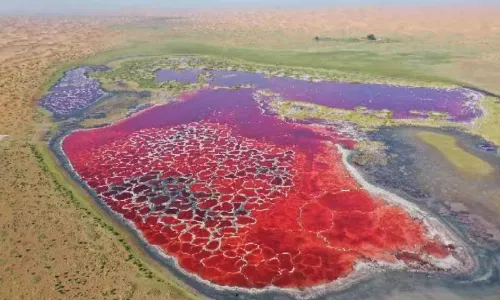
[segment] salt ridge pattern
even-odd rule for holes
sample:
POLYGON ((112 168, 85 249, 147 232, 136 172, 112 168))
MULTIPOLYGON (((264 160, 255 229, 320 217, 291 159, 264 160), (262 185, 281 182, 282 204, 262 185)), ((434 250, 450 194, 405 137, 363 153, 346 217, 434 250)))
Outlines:
POLYGON ((202 279, 221 286, 248 288, 275 287, 301 289, 330 283, 354 273, 357 263, 374 262, 405 265, 409 270, 444 271, 447 265, 439 262, 460 259, 455 252, 456 245, 448 243, 401 207, 390 204, 364 190, 344 167, 337 144, 350 148, 356 142, 331 128, 289 123, 269 114, 264 114, 254 99, 254 89, 225 90, 201 90, 183 96, 180 102, 153 108, 143 113, 105 128, 74 132, 63 140, 62 147, 77 174, 98 195, 100 200, 117 213, 132 222, 149 244, 158 247, 167 255, 175 259, 183 270, 202 279))

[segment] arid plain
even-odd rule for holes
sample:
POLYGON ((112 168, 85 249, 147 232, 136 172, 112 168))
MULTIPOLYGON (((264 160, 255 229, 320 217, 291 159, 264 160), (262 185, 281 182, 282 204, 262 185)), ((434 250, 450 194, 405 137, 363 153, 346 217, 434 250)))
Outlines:
MULTIPOLYGON (((2 17, 0 37, 0 222, 0 299, 188 299, 197 295, 136 248, 134 239, 92 204, 88 196, 62 172, 58 172, 50 153, 40 151, 46 143, 46 133, 54 129, 50 118, 37 108, 37 101, 61 71, 83 62, 101 63, 120 56, 144 54, 157 55, 164 52, 209 54, 257 63, 297 67, 324 68, 335 71, 347 78, 370 78, 424 82, 444 79, 469 85, 496 94, 500 93, 500 26, 499 7, 441 7, 437 8, 337 8, 307 10, 200 11, 166 12, 138 11, 110 17, 2 17), (367 43, 363 38, 373 32, 387 42, 367 43), (315 36, 329 39, 317 42, 315 36)), ((488 116, 476 125, 475 131, 495 143, 500 143, 500 103, 492 102, 488 104, 488 116)), ((391 298, 412 297, 419 299, 463 299, 445 288, 427 291, 425 295, 406 290, 402 295, 397 290, 391 291, 391 298)), ((494 295, 483 299, 496 299, 494 295)))
POLYGON ((126 261, 129 255, 123 245, 113 233, 99 225, 93 217, 85 214, 69 201, 71 197, 63 195, 48 173, 43 172, 30 146, 44 142, 40 139, 50 127, 36 111, 36 100, 43 91, 44 84, 60 65, 77 61, 106 49, 116 47, 120 41, 120 33, 106 28, 112 24, 127 22, 131 18, 64 18, 4 17, 1 21, 3 29, 1 35, 1 89, 0 96, 2 108, 0 131, 8 136, 0 143, 2 161, 0 173, 3 182, 0 189, 2 195, 0 203, 1 240, 0 277, 1 284, 0 297, 4 299, 68 299, 135 298, 182 299, 176 287, 166 288, 165 284, 145 277, 135 264, 126 261))

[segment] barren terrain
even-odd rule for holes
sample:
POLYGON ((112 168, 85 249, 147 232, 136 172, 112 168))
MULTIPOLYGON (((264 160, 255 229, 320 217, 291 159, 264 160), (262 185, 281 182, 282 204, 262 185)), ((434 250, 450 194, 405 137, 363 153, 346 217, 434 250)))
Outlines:
POLYGON ((114 298, 127 299, 136 298, 180 299, 178 290, 158 277, 144 271, 141 261, 129 258, 130 253, 120 240, 124 236, 116 236, 93 212, 91 208, 84 209, 70 201, 74 197, 50 176, 46 166, 42 168, 40 153, 32 151, 32 146, 46 143, 39 140, 50 125, 37 113, 35 99, 41 93, 45 82, 59 65, 76 61, 116 45, 121 38, 118 32, 105 29, 111 22, 127 22, 123 19, 85 18, 74 19, 58 18, 26 18, 0 18, 2 30, 0 34, 0 130, 0 183, 0 294, 2 299, 89 299, 114 298))

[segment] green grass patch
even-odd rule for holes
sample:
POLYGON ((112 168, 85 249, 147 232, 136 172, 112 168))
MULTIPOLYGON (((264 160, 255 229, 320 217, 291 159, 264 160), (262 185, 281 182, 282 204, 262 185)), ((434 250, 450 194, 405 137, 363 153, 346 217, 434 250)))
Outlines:
POLYGON ((304 51, 278 50, 243 48, 217 46, 180 40, 175 40, 162 43, 150 43, 142 41, 131 42, 128 46, 103 53, 88 59, 84 63, 93 64, 103 64, 118 58, 124 58, 136 55, 148 55, 152 56, 171 55, 204 55, 222 59, 236 59, 252 63, 282 67, 318 69, 348 73, 358 73, 376 77, 380 76, 395 79, 405 79, 410 81, 435 82, 454 84, 452 80, 435 75, 429 70, 430 66, 451 62, 452 56, 446 53, 430 52, 420 52, 416 53, 406 52, 390 52, 348 49, 335 49, 312 52, 304 51))
POLYGON ((391 110, 370 110, 360 107, 352 110, 332 108, 316 104, 297 101, 275 101, 270 104, 277 112, 280 115, 284 118, 299 120, 315 119, 324 120, 332 120, 349 122, 358 126, 360 130, 367 131, 374 130, 383 126, 414 126, 434 128, 451 127, 470 131, 470 127, 466 124, 449 121, 446 119, 444 114, 432 112, 426 113, 427 118, 415 119, 393 119, 391 110))
POLYGON ((487 162, 461 148, 454 137, 444 134, 425 131, 421 131, 416 134, 418 138, 425 142, 437 150, 455 167, 462 172, 472 175, 486 176, 494 172, 494 168, 487 162))
POLYGON ((390 111, 367 111, 361 108, 353 110, 337 109, 315 104, 293 101, 274 101, 271 105, 282 117, 292 119, 301 120, 310 119, 337 120, 346 121, 357 125, 364 130, 371 130, 383 126, 391 126, 394 122, 390 111))
POLYGON ((500 98, 492 97, 484 97, 481 103, 485 111, 483 116, 476 121, 472 127, 471 131, 482 136, 488 140, 494 143, 498 146, 500 146, 500 98))

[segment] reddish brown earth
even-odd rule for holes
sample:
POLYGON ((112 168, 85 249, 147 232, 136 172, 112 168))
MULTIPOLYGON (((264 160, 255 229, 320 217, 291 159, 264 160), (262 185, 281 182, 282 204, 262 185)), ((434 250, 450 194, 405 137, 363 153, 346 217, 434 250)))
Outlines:
POLYGON ((273 116, 263 114, 253 99, 251 89, 234 90, 208 90, 185 96, 184 101, 166 106, 160 106, 106 128, 74 132, 63 141, 63 148, 75 170, 86 184, 115 212, 132 222, 151 245, 159 246, 167 255, 176 258, 181 268, 206 280, 221 285, 244 287, 307 287, 328 283, 352 273, 357 262, 404 262, 413 267, 428 267, 435 260, 451 255, 450 248, 428 232, 424 225, 399 207, 392 206, 370 195, 347 173, 335 144, 351 147, 354 141, 326 128, 288 123, 273 116))

